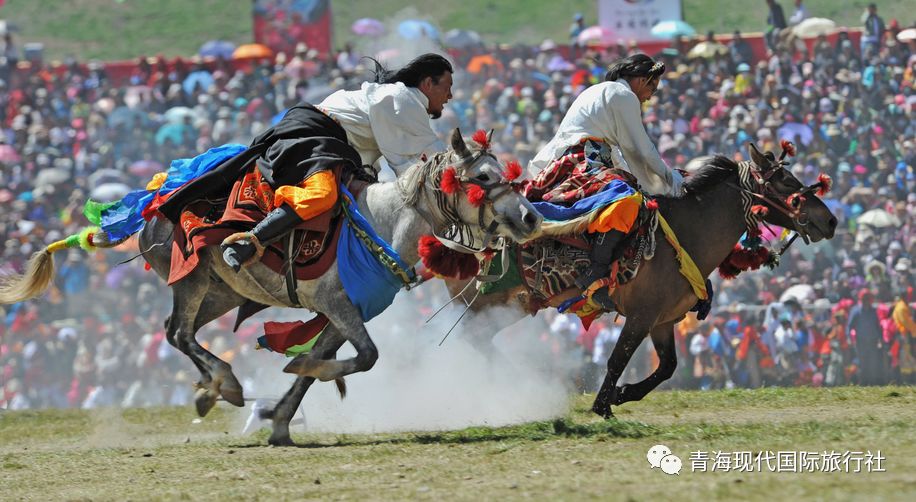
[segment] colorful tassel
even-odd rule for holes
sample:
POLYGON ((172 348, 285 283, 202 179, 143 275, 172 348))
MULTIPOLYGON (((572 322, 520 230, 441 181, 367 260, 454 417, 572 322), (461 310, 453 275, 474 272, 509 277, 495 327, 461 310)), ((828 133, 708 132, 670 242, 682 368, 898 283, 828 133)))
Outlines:
POLYGON ((78 235, 79 247, 87 251, 94 251, 98 248, 93 244, 92 239, 95 234, 101 231, 99 227, 85 227, 78 235))
POLYGON ((506 180, 511 182, 520 177, 522 173, 522 168, 519 162, 515 160, 509 161, 506 166, 506 170, 504 175, 506 180))
POLYGON ((822 197, 830 191, 832 187, 832 179, 828 174, 821 173, 818 177, 818 183, 819 187, 816 193, 818 197, 822 197))
POLYGON ((796 152, 795 145, 791 141, 783 139, 780 143, 782 149, 782 153, 779 160, 782 160, 786 155, 791 156, 795 156, 796 152))
POLYGON ((654 199, 647 199, 645 204, 647 209, 651 211, 656 211, 658 208, 658 202, 654 199))
POLYGON ((418 253, 424 266, 437 275, 462 279, 467 279, 476 275, 479 271, 479 263, 476 257, 471 254, 461 253, 448 248, 435 237, 430 235, 423 235, 418 242, 418 253))
POLYGON ((766 206, 760 205, 754 205, 750 208, 752 213, 759 218, 762 218, 768 215, 769 210, 766 206))
POLYGON ((154 175, 150 182, 146 186, 146 191, 158 191, 161 186, 163 185, 167 178, 167 172, 161 172, 154 175))
POLYGON ((443 192, 449 195, 456 193, 460 187, 460 185, 455 167, 449 167, 443 171, 442 178, 441 177, 440 187, 443 192))
POLYGON ((474 184, 470 184, 466 190, 468 200, 473 207, 478 207, 484 202, 486 195, 485 191, 479 186, 474 184))
POLYGON ((478 129, 472 136, 472 140, 480 146, 482 150, 487 150, 490 148, 489 139, 486 131, 482 129, 478 129))

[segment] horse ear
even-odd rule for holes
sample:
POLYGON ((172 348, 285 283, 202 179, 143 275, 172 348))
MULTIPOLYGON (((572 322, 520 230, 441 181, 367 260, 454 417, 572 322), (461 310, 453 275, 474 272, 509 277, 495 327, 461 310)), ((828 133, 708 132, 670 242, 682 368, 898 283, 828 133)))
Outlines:
POLYGON ((771 168, 771 162, 757 147, 753 142, 748 142, 748 148, 751 159, 758 168, 762 170, 767 170, 771 168))
POLYGON ((495 129, 490 129, 488 133, 487 134, 487 145, 492 145, 492 138, 495 129))
POLYGON ((462 159, 470 157, 471 153, 466 144, 461 134, 460 129, 456 128, 452 131, 450 138, 450 144, 453 151, 462 159))

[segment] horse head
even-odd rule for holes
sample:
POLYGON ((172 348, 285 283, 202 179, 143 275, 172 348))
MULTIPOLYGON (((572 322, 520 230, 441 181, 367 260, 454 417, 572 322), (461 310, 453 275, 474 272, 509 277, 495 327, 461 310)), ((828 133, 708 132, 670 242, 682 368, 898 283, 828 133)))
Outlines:
POLYGON ((455 128, 450 137, 450 150, 443 169, 439 172, 437 184, 446 204, 439 204, 449 224, 473 228, 477 227, 485 233, 484 242, 496 235, 503 236, 517 242, 525 242, 538 236, 543 217, 521 193, 520 184, 516 179, 521 174, 521 167, 516 162, 503 166, 488 149, 492 133, 476 132, 473 137, 479 148, 471 149, 465 142, 459 130, 455 128))
POLYGON ((794 155, 794 145, 787 141, 782 141, 782 153, 778 158, 772 151, 762 152, 753 143, 749 143, 749 151, 751 159, 749 180, 741 180, 742 184, 756 198, 752 211, 765 222, 796 231, 806 242, 815 242, 833 237, 837 224, 837 219, 819 197, 829 191, 831 183, 829 176, 821 173, 817 183, 806 186, 785 167, 789 163, 783 159, 788 155, 794 155))

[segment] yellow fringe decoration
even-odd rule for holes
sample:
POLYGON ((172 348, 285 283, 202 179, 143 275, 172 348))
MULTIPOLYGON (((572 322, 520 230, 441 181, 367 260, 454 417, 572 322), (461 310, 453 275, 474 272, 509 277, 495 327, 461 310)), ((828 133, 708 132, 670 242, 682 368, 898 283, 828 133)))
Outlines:
POLYGON ((666 238, 675 250, 681 274, 688 280, 696 296, 701 300, 708 300, 708 295, 704 279, 700 273, 695 263, 686 251, 680 245, 675 234, 668 224, 664 217, 659 212, 658 219, 666 238))
POLYGON ((166 180, 167 176, 167 172, 161 172, 154 175, 150 182, 146 186, 146 191, 156 191, 163 185, 166 180))

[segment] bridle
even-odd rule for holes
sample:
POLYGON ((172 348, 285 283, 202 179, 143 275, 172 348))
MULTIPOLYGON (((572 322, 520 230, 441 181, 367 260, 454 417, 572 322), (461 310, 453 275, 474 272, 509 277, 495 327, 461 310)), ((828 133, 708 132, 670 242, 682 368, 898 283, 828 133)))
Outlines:
POLYGON ((759 212, 755 210, 755 202, 762 202, 768 207, 781 213, 791 220, 796 229, 796 236, 786 244, 780 254, 784 253, 797 236, 801 236, 807 245, 810 241, 808 236, 807 227, 810 222, 804 209, 808 196, 819 189, 828 188, 826 181, 820 180, 816 183, 806 186, 786 196, 776 191, 772 180, 773 176, 783 170, 788 163, 781 159, 774 161, 775 166, 768 170, 764 171, 752 161, 743 161, 738 163, 738 186, 734 187, 740 191, 748 235, 759 235, 758 225, 762 224, 767 226, 759 212))
MULTIPOLYGON (((436 205, 443 218, 438 218, 436 214, 422 215, 434 226, 434 235, 446 246, 456 251, 473 254, 482 252, 491 247, 499 224, 495 217, 488 225, 485 220, 486 208, 491 208, 501 198, 521 189, 521 182, 511 181, 503 177, 494 181, 483 181, 470 178, 465 174, 467 168, 476 164, 485 156, 497 160, 495 156, 487 150, 482 149, 476 153, 463 157, 455 168, 460 189, 452 194, 445 193, 440 187, 441 179, 445 171, 450 152, 439 153, 430 158, 423 167, 418 182, 420 190, 427 190, 433 193, 436 205), (479 230, 484 232, 483 241, 479 248, 469 246, 466 242, 473 241, 473 228, 462 220, 458 208, 458 197, 464 196, 471 187, 477 187, 484 194, 477 205, 478 209, 477 225, 479 230)), ((405 202, 410 203, 405 197, 405 202)))

